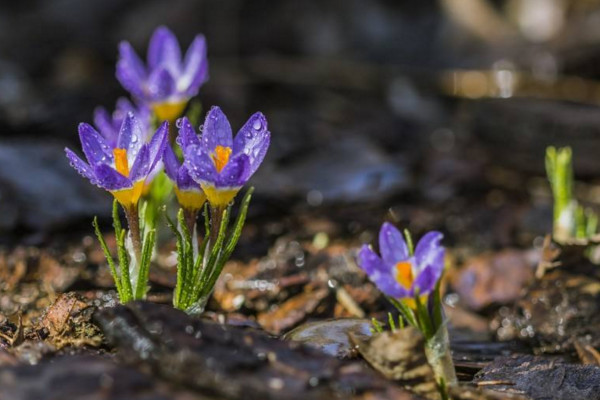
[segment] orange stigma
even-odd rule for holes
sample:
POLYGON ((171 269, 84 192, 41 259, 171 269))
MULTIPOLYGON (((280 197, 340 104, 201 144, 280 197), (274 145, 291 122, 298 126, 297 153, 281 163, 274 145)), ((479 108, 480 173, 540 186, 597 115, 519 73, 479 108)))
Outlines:
POLYGON ((232 151, 231 147, 227 147, 218 145, 216 147, 212 157, 216 169, 219 174, 228 162, 232 151))
POLYGON ((412 271, 412 265, 410 261, 401 261, 396 264, 396 280, 406 289, 410 289, 413 283, 414 279, 412 271))
POLYGON ((115 161, 115 167, 118 172, 125 177, 129 177, 129 169, 127 156, 127 152, 125 149, 113 148, 113 153, 115 161))

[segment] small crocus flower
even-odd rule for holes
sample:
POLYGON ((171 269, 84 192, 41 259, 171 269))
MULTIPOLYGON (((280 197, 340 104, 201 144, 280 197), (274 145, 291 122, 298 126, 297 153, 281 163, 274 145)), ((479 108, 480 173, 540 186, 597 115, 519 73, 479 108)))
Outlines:
POLYGON ((433 291, 443 272, 445 251, 440 242, 443 236, 440 232, 432 231, 423 236, 416 246, 414 254, 410 254, 409 249, 400 231, 389 223, 383 223, 379 235, 379 246, 381 257, 376 254, 368 245, 363 245, 359 253, 359 265, 366 273, 370 279, 384 294, 397 299, 409 298, 409 304, 416 294, 427 295, 433 291))
POLYGON ((151 127, 151 110, 144 106, 136 106, 127 99, 122 97, 117 100, 115 111, 111 114, 103 107, 97 107, 94 112, 94 124, 96 129, 105 140, 108 145, 112 148, 116 148, 119 134, 123 121, 128 113, 132 113, 142 128, 142 143, 148 142, 152 134, 151 127))
POLYGON ((184 163, 192 179, 200 184, 210 203, 213 207, 224 207, 230 202, 241 188, 255 172, 263 161, 270 143, 270 133, 267 128, 267 121, 263 114, 258 112, 251 116, 233 139, 231 127, 226 117, 219 107, 212 107, 206 117, 200 143, 189 146, 184 154, 184 163))
MULTIPOLYGON (((183 208, 192 211, 197 211, 203 206, 206 200, 206 196, 198 183, 192 179, 188 172, 187 167, 180 162, 171 146, 168 143, 164 150, 163 161, 166 173, 174 185, 174 190, 179 203, 183 208)), ((196 134, 188 118, 185 117, 178 121, 179 131, 179 135, 176 141, 181 148, 184 154, 190 146, 200 146, 201 143, 199 138, 196 134)))
POLYGON ((67 157, 74 168, 92 183, 110 192, 125 209, 132 209, 136 207, 141 196, 146 180, 162 156, 168 137, 168 123, 164 122, 149 141, 145 144, 142 139, 144 134, 140 124, 130 111, 124 119, 120 129, 115 147, 111 147, 103 136, 98 133, 93 127, 85 123, 79 124, 79 133, 83 152, 87 158, 87 163, 77 156, 74 152, 67 148, 65 149, 67 157))
MULTIPOLYGON (((94 113, 94 124, 100 134, 105 140, 107 145, 113 149, 117 147, 117 142, 122 124, 126 116, 130 113, 132 113, 141 127, 141 132, 140 139, 142 143, 147 143, 151 139, 154 132, 152 128, 152 114, 150 109, 142 105, 136 106, 127 99, 122 97, 118 99, 114 112, 111 115, 104 107, 97 107, 94 113)), ((154 179, 162 170, 162 162, 159 161, 147 177, 143 192, 145 196, 150 189, 150 185, 154 179)))
POLYGON ((159 120, 174 121, 183 111, 189 99, 197 94, 201 85, 208 80, 208 64, 206 54, 206 45, 204 36, 197 35, 188 49, 183 60, 177 38, 167 27, 158 27, 150 40, 147 57, 147 67, 141 60, 127 41, 122 42, 119 47, 120 58, 117 64, 116 76, 125 89, 129 91, 135 98, 152 108, 159 120))

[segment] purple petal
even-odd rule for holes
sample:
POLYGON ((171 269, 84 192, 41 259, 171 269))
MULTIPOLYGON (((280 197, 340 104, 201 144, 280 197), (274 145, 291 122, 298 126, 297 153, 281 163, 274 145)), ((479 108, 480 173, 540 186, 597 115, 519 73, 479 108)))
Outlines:
POLYGON ((358 254, 359 266, 370 277, 376 274, 385 273, 389 273, 389 268, 385 265, 381 259, 369 246, 364 244, 358 254))
POLYGON ((176 91, 176 85, 172 75, 167 68, 162 67, 153 71, 148 80, 147 92, 152 101, 158 102, 165 101, 176 91))
POLYGON ((250 164, 248 155, 240 154, 231 158, 220 173, 217 175, 215 185, 217 187, 223 188, 236 187, 240 187, 244 185, 249 178, 250 164))
POLYGON ((408 291, 399 285, 394 276, 394 269, 390 266, 385 264, 381 258, 366 245, 363 245, 359 253, 359 265, 365 272, 373 283, 378 287, 380 291, 389 296, 396 298, 406 297, 409 293, 408 291))
POLYGON ((405 260, 409 258, 409 252, 406 243, 399 230, 389 223, 387 222, 382 225, 379 235, 379 242, 380 252, 385 263, 389 265, 394 265, 401 261, 405 260))
POLYGON ((150 164, 151 165, 149 144, 144 144, 140 149, 134 161, 129 174, 129 178, 133 183, 146 179, 151 170, 150 164))
POLYGON ((131 188, 133 185, 131 180, 125 177, 109 166, 105 164, 98 164, 94 169, 95 174, 97 178, 98 184, 101 187, 109 191, 131 188))
POLYGON ((423 236, 416 245, 414 257, 418 268, 422 269, 428 266, 433 266, 443 271, 444 255, 444 249, 440 243, 443 237, 441 233, 436 231, 432 231, 423 236))
POLYGON ((82 176, 90 180, 91 184, 97 185, 98 183, 94 172, 92 168, 74 153, 74 152, 67 148, 65 148, 66 155, 70 162, 70 165, 82 176))
POLYGON ((182 149, 185 154, 188 147, 196 145, 197 146, 201 144, 201 142, 199 138, 187 117, 183 117, 180 121, 179 130, 179 134, 177 138, 177 142, 182 149))
POLYGON ((438 280, 441 276, 442 271, 432 266, 427 266, 422 270, 416 278, 413 284, 410 292, 414 295, 417 288, 419 289, 419 294, 422 295, 427 294, 434 290, 436 284, 438 280))
POLYGON ((178 82, 178 87, 186 92, 187 95, 191 97, 196 95, 201 85, 208 80, 208 63, 206 53, 206 43, 203 35, 197 35, 187 51, 185 56, 182 74, 178 82))
POLYGON ((151 70, 153 70, 161 66, 168 68, 173 73, 179 73, 181 70, 181 51, 176 37, 168 28, 161 26, 155 30, 151 38, 148 50, 148 65, 151 70))
POLYGON ((117 65, 116 76, 122 86, 136 97, 142 99, 146 96, 143 89, 143 83, 147 76, 145 68, 142 62, 128 42, 121 42, 119 46, 119 51, 120 57, 117 65))
POLYGON ((113 123, 113 119, 106 109, 102 107, 97 107, 94 111, 94 124, 98 130, 101 135, 105 138, 106 142, 110 147, 115 148, 118 136, 118 128, 115 129, 115 127, 113 123))
POLYGON ((156 132, 149 143, 143 145, 136 157, 130 172, 130 179, 134 182, 147 178, 150 173, 154 170, 157 164, 165 152, 165 147, 167 143, 168 131, 168 124, 165 120, 161 125, 156 132))
POLYGON ((86 123, 80 123, 78 129, 83 151, 90 165, 95 165, 99 163, 110 163, 113 159, 113 155, 109 146, 104 139, 93 127, 86 123))
POLYGON ((258 112, 251 116, 244 126, 240 130, 234 139, 233 150, 233 154, 242 153, 248 155, 250 162, 250 175, 254 174, 264 159, 270 143, 270 133, 267 126, 267 121, 262 113, 258 112))
POLYGON ((187 169, 190 176, 198 183, 207 182, 214 184, 216 179, 217 173, 214 163, 210 156, 203 148, 203 146, 190 146, 187 150, 184 157, 184 165, 187 169))
POLYGON ((232 147, 232 131, 229 122, 224 114, 219 107, 213 106, 207 114, 205 121, 201 140, 206 150, 211 153, 215 150, 216 146, 232 147))
POLYGON ((176 182, 178 188, 182 190, 186 190, 193 189, 200 190, 199 184, 192 179, 188 172, 187 168, 183 165, 179 170, 176 182))
POLYGON ((125 149, 127 152, 127 157, 129 162, 133 161, 142 147, 144 135, 141 125, 132 112, 129 112, 123 121, 120 129, 117 144, 118 149, 125 149))
POLYGON ((166 144, 162 159, 165 166, 165 171, 167 175, 173 182, 177 182, 177 178, 179 173, 179 170, 181 166, 171 146, 168 143, 166 144))

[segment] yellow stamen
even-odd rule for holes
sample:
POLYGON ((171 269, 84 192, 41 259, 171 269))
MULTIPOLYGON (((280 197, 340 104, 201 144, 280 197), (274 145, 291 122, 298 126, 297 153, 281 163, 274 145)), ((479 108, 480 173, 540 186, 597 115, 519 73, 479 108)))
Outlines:
POLYGON ((158 120, 162 121, 166 120, 170 122, 174 122, 183 112, 187 104, 187 101, 178 102, 170 103, 166 102, 162 103, 156 103, 152 104, 152 108, 158 120))
POLYGON ((233 199, 239 190, 239 188, 235 188, 224 190, 215 188, 214 186, 210 186, 205 184, 201 184, 202 188, 210 204, 215 207, 227 206, 233 199))
POLYGON ((396 280, 406 289, 410 289, 413 283, 414 279, 412 271, 412 266, 410 261, 401 261, 396 264, 396 280))
POLYGON ((129 177, 129 169, 127 156, 127 152, 125 149, 113 148, 113 153, 115 161, 115 167, 118 172, 125 177, 129 177))
POLYGON ((203 191, 197 190, 181 190, 176 187, 175 186, 174 190, 179 203, 184 209, 193 210, 197 210, 201 209, 205 202, 207 198, 203 191))
POLYGON ((218 145, 215 149, 214 153, 212 156, 213 161, 216 169, 219 174, 228 162, 232 151, 231 147, 227 147, 218 145))

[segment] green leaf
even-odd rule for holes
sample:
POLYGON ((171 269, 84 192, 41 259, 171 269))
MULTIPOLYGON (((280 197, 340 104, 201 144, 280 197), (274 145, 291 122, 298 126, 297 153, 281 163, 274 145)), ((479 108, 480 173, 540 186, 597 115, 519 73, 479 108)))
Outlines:
POLYGON ((394 331, 396 330, 396 327, 395 322, 391 313, 388 312, 388 322, 391 330, 394 331))
POLYGON ((101 232, 99 226, 97 217, 94 217, 93 224, 96 236, 97 236, 106 259, 109 266, 110 271, 116 286, 117 291, 119 295, 120 300, 123 301, 122 296, 122 287, 118 271, 115 264, 114 260, 111 255, 104 237, 101 232))
POLYGON ((383 333, 384 330, 379 321, 378 321, 374 318, 371 319, 372 327, 372 331, 375 333, 383 333))
POLYGON ((414 246, 412 238, 412 236, 409 231, 408 229, 404 229, 403 233, 405 238, 406 243, 409 251, 409 254, 412 256, 414 253, 414 246))
POLYGON ((415 293, 414 299, 416 304, 416 312, 417 318, 421 331, 427 340, 431 339, 435 333, 433 329, 432 323, 427 309, 421 301, 418 289, 415 293))
POLYGON ((130 260, 125 244, 125 237, 127 233, 125 230, 121 230, 117 237, 117 241, 118 255, 121 274, 121 285, 123 290, 122 303, 127 303, 133 299, 133 293, 131 280, 129 268, 130 260))
POLYGON ((403 316, 409 324, 414 327, 419 328, 419 327, 414 311, 407 306, 403 303, 392 297, 386 297, 403 316))
POLYGON ((433 294, 434 295, 433 302, 433 329, 434 333, 438 331, 438 329, 442 326, 443 322, 442 306, 441 297, 441 284, 443 276, 443 271, 441 276, 438 280, 435 287, 433 294))
POLYGON ((140 264, 140 270, 138 276, 138 280, 136 286, 135 299, 143 299, 145 296, 147 291, 149 272, 151 263, 152 255, 154 249, 156 233, 155 230, 150 230, 146 235, 144 240, 141 259, 140 264))
POLYGON ((249 205, 254 191, 254 187, 250 187, 243 197, 239 212, 238 218, 236 220, 234 227, 233 234, 228 242, 224 252, 224 257, 226 260, 229 259, 237 244, 241 235, 242 230, 245 223, 249 205))

